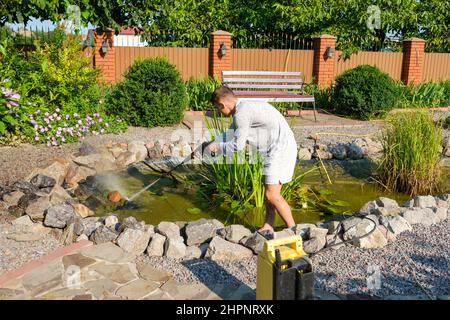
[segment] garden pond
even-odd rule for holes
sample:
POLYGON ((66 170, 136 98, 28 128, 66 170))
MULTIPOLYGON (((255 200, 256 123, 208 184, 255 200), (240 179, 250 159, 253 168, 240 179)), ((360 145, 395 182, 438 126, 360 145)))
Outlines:
MULTIPOLYGON (((250 227, 259 225, 263 222, 264 212, 255 208, 247 208, 239 211, 235 214, 230 215, 230 207, 224 204, 213 206, 199 191, 200 179, 179 183, 166 176, 134 198, 131 202, 123 200, 116 204, 112 204, 108 199, 109 192, 118 191, 125 200, 162 176, 141 163, 136 163, 125 170, 113 172, 108 172, 88 178, 75 192, 76 196, 81 200, 99 216, 112 212, 122 218, 132 216, 149 224, 155 225, 162 221, 191 221, 203 218, 215 218, 227 224, 234 223, 240 223, 250 227)), ((410 198, 407 194, 390 192, 383 188, 371 175, 374 169, 374 164, 366 159, 349 161, 329 161, 324 164, 326 170, 320 166, 305 177, 302 189, 314 190, 314 194, 309 193, 309 197, 320 199, 322 204, 326 203, 326 208, 305 203, 290 203, 296 223, 313 223, 335 219, 344 214, 350 214, 357 211, 367 202, 382 196, 397 200, 400 205, 410 198)), ((178 180, 184 177, 196 175, 198 166, 188 165, 177 171, 178 180)), ((443 167, 442 192, 450 191, 450 167, 443 167)), ((315 161, 301 163, 301 173, 318 165, 315 161)), ((284 224, 278 216, 275 225, 280 227, 284 224)))

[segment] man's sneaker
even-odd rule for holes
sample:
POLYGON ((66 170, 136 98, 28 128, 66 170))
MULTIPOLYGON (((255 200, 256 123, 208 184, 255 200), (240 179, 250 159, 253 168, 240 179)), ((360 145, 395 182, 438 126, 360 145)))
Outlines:
POLYGON ((274 237, 274 233, 270 230, 264 230, 262 231, 257 231, 257 233, 264 237, 267 240, 272 240, 274 237))

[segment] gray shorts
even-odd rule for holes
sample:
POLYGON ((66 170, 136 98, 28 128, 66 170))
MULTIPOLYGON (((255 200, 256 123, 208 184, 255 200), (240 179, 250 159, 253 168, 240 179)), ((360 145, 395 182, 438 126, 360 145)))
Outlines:
POLYGON ((297 158, 297 146, 295 142, 289 146, 286 151, 281 153, 277 156, 272 158, 269 165, 264 167, 264 183, 272 185, 273 184, 283 184, 291 182, 294 174, 297 158))

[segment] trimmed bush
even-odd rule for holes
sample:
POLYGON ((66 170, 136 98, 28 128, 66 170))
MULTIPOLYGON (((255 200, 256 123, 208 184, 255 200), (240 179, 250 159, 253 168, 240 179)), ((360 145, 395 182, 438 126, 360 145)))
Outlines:
POLYGON ((125 75, 125 80, 119 83, 113 87, 106 97, 106 101, 108 113, 118 116, 128 122, 129 125, 151 127, 172 125, 180 122, 183 117, 183 112, 186 106, 186 90, 179 72, 174 65, 170 64, 165 58, 159 57, 155 58, 138 60, 130 67, 125 75))
POLYGON ((399 92, 396 84, 390 76, 382 72, 378 68, 367 65, 362 65, 345 72, 341 75, 337 77, 332 102, 337 113, 359 119, 365 120, 382 117, 395 106, 399 92))

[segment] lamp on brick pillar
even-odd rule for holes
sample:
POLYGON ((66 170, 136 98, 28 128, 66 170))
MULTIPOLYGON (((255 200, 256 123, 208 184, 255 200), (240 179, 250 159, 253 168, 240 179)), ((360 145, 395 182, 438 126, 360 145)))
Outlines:
POLYGON ((319 85, 319 87, 324 87, 331 86, 334 80, 335 76, 335 55, 336 37, 329 35, 321 35, 320 37, 314 38, 314 52, 313 69, 314 79, 315 83, 319 85))
POLYGON ((418 38, 411 38, 403 40, 403 49, 402 72, 402 81, 406 84, 417 84, 422 82, 423 72, 424 58, 425 40, 418 38))
POLYGON ((231 33, 221 30, 215 32, 211 33, 210 43, 209 58, 209 73, 211 77, 216 78, 220 78, 222 70, 232 70, 232 51, 231 46, 232 42, 231 37, 231 33))
POLYGON ((98 29, 94 31, 94 66, 102 71, 98 81, 107 81, 113 83, 115 82, 115 59, 114 36, 114 29, 107 28, 106 30, 102 30, 98 29))

